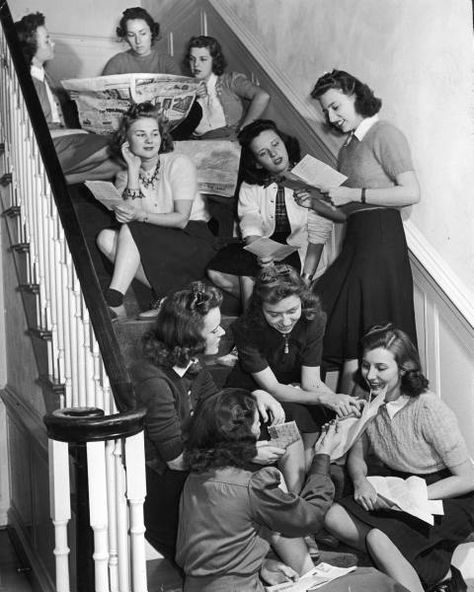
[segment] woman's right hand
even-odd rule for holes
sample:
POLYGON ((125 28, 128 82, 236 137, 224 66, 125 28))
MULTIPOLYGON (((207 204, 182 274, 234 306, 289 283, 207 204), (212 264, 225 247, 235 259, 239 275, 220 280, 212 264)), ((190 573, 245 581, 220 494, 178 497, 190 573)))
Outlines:
POLYGON ((312 197, 310 193, 308 191, 304 190, 297 190, 295 191, 294 192, 294 198, 296 202, 299 206, 304 207, 310 209, 311 207, 312 201, 312 197))
POLYGON ((330 456, 336 444, 338 439, 337 432, 338 427, 337 424, 337 420, 334 420, 322 426, 322 432, 314 446, 314 450, 315 454, 326 454, 330 456))
POLYGON ((197 88, 196 91, 196 95, 198 98, 202 98, 207 97, 208 93, 206 83, 203 81, 201 81, 201 82, 197 88))
POLYGON ((354 500, 360 505, 367 511, 371 511, 376 509, 377 499, 377 493, 375 489, 369 482, 366 478, 354 483, 354 500))
POLYGON ((141 159, 130 151, 129 141, 125 141, 121 147, 121 152, 129 170, 136 171, 138 174, 141 164, 141 159))
POLYGON ((137 205, 130 201, 124 201, 121 205, 115 206, 114 210, 115 216, 117 221, 122 224, 126 224, 133 221, 140 220, 144 213, 142 209, 137 205))

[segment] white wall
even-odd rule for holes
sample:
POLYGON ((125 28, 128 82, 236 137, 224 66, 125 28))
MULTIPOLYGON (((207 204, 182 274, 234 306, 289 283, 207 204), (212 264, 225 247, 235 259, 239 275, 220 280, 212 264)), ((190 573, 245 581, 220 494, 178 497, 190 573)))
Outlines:
POLYGON ((472 76, 473 62, 472 10, 469 0, 317 0, 221 0, 217 3, 230 8, 248 30, 262 43, 276 67, 281 70, 318 119, 320 114, 316 104, 309 96, 312 85, 321 74, 334 68, 346 69, 369 84, 384 101, 382 115, 397 124, 408 136, 422 187, 422 202, 412 209, 410 219, 451 269, 465 292, 474 302, 474 172, 472 76))
POLYGON ((50 73, 58 79, 64 78, 87 77, 100 75, 102 69, 109 57, 127 48, 124 43, 117 42, 115 31, 122 13, 127 8, 131 6, 139 6, 143 4, 138 0, 107 0, 107 2, 98 2, 94 0, 42 0, 41 4, 33 4, 28 0, 10 0, 9 4, 14 20, 18 20, 27 13, 39 11, 46 16, 46 25, 56 43, 55 52, 55 58, 49 66, 50 73))

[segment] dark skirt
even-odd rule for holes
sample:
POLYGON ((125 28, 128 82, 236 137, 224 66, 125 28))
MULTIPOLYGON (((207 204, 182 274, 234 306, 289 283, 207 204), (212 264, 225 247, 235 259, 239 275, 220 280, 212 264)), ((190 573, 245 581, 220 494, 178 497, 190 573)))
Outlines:
MULTIPOLYGON (((335 417, 335 413, 322 406, 314 405, 305 405, 300 403, 282 402, 282 406, 285 412, 286 421, 295 421, 301 433, 313 433, 320 432, 321 426, 335 417)), ((227 379, 225 386, 227 387, 242 388, 250 391, 254 391, 260 387, 251 375, 244 372, 240 367, 238 362, 232 370, 227 379)))
POLYGON ((316 284, 315 290, 327 315, 327 322, 322 355, 326 361, 341 364, 344 360, 357 359, 359 341, 370 326, 388 322, 405 331, 416 345, 416 335, 413 296, 413 282, 401 216, 398 210, 381 208, 353 214, 348 221, 342 252, 332 265, 316 284))
MULTIPOLYGON (((231 243, 221 249, 208 265, 208 269, 242 277, 256 277, 261 269, 258 263, 256 256, 243 248, 246 244, 242 243, 231 243)), ((300 272, 301 268, 301 262, 297 250, 278 263, 284 263, 290 265, 300 272)), ((279 236, 273 235, 271 239, 284 244, 287 240, 279 240, 279 236)))
MULTIPOLYGON (((376 528, 384 532, 416 570, 423 584, 427 587, 436 583, 444 577, 449 570, 452 556, 456 547, 466 539, 474 530, 474 492, 454 498, 443 500, 444 510, 444 515, 434 517, 435 522, 433 526, 405 513, 391 510, 366 512, 351 496, 338 501, 351 515, 369 527, 376 528)), ((430 484, 449 475, 449 472, 443 471, 429 475, 420 475, 430 484)), ((389 474, 406 478, 411 474, 391 471, 389 474)))
MULTIPOLYGON (((74 134, 56 137, 53 141, 64 174, 72 174, 78 171, 87 172, 84 168, 84 162, 96 153, 108 147, 110 143, 110 137, 96 134, 74 134)), ((95 162, 89 167, 92 170, 107 160, 110 156, 107 150, 107 157, 101 162, 95 162)))
POLYGON ((129 227, 140 254, 142 266, 149 282, 157 297, 162 297, 186 286, 192 281, 204 279, 207 265, 216 252, 216 241, 207 224, 202 221, 189 221, 185 229, 168 228, 146 223, 134 222, 130 223, 129 227))

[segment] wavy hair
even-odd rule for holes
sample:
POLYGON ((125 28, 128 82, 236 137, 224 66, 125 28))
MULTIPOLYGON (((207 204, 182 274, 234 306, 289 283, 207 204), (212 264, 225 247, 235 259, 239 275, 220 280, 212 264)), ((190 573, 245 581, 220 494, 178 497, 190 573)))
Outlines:
POLYGON ((411 397, 416 397, 428 389, 429 382, 422 372, 419 355, 417 350, 407 334, 403 331, 394 327, 390 322, 384 325, 373 325, 362 338, 360 342, 360 350, 358 380, 361 384, 365 382, 360 372, 360 364, 365 353, 378 348, 383 348, 392 353, 401 373, 401 379, 400 386, 403 393, 411 397))
POLYGON ((129 20, 134 20, 139 19, 145 21, 149 27, 151 32, 151 36, 152 44, 159 36, 160 28, 160 24, 154 20, 152 16, 147 11, 141 7, 133 7, 125 10, 122 14, 119 25, 116 29, 116 34, 121 40, 126 39, 127 33, 127 29, 126 25, 129 20))
POLYGON ((289 157, 290 163, 296 163, 300 158, 300 147, 297 139, 281 131, 277 126, 275 122, 271 120, 258 119, 243 128, 238 135, 238 139, 242 148, 241 157, 240 172, 242 176, 242 180, 250 184, 264 185, 270 181, 271 177, 270 173, 265 169, 258 165, 253 151, 251 147, 251 142, 263 132, 269 130, 275 132, 281 139, 285 145, 289 157))
POLYGON ((40 27, 45 25, 45 16, 39 12, 26 15, 14 24, 23 54, 28 65, 30 65, 37 51, 37 29, 40 27))
POLYGON ((173 141, 168 129, 168 124, 161 119, 155 105, 148 101, 141 103, 133 104, 123 116, 119 126, 112 138, 111 145, 111 149, 114 155, 121 158, 121 147, 126 140, 128 132, 132 124, 142 118, 149 118, 157 121, 161 138, 160 153, 165 153, 173 151, 173 141))
POLYGON ((308 321, 324 316, 319 299, 305 283, 299 274, 292 266, 285 264, 278 264, 261 270, 256 278, 254 289, 247 310, 242 316, 244 326, 251 330, 256 327, 260 328, 265 326, 266 322, 263 312, 263 303, 276 304, 282 300, 291 296, 297 296, 301 299, 302 315, 308 321))
POLYGON ((199 404, 194 414, 187 424, 185 431, 185 444, 184 459, 186 464, 192 472, 200 473, 210 469, 215 469, 230 466, 240 468, 246 467, 257 454, 256 444, 257 438, 252 432, 252 425, 254 421, 257 407, 255 401, 248 391, 238 388, 227 388, 206 399, 199 404))
MULTIPOLYGON (((382 104, 382 100, 376 97, 368 85, 362 83, 359 79, 344 71, 335 69, 331 72, 325 74, 318 79, 311 93, 311 98, 318 99, 330 89, 335 89, 340 91, 349 96, 355 95, 355 99, 354 106, 357 113, 364 117, 369 117, 374 115, 380 111, 382 104)), ((329 121, 326 116, 327 123, 331 125, 329 121)))
POLYGON ((142 340, 143 354, 146 360, 157 366, 174 367, 172 366, 186 367, 193 358, 205 350, 205 341, 202 335, 205 317, 212 309, 220 307, 222 300, 222 293, 215 287, 199 281, 191 283, 186 289, 180 290, 166 297, 161 306, 154 328, 143 336, 142 340))
POLYGON ((191 48, 208 48, 212 61, 212 72, 218 76, 222 75, 227 65, 220 43, 213 37, 201 35, 202 36, 192 36, 188 43, 184 60, 184 65, 186 69, 190 69, 191 48))

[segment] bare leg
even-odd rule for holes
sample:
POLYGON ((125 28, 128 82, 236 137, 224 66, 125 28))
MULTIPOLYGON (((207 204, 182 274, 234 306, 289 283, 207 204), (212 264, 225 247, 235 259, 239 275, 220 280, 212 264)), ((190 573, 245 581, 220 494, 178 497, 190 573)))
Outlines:
POLYGON ((239 276, 234 275, 221 272, 213 270, 208 270, 207 274, 209 278, 216 286, 238 298, 240 298, 240 287, 239 276))
POLYGON ((377 568, 404 586, 412 592, 423 592, 423 587, 417 573, 413 567, 401 553, 399 549, 393 543, 387 535, 378 529, 374 528, 367 534, 366 539, 367 548, 377 568))
POLYGON ((325 528, 338 539, 350 546, 356 549, 366 551, 365 540, 370 528, 351 516, 343 507, 336 503, 329 508, 325 518, 325 528))
POLYGON ((340 377, 339 384, 338 392, 348 394, 352 394, 353 390, 355 386, 354 375, 357 370, 358 366, 358 359, 351 359, 349 360, 345 360, 343 366, 342 373, 340 377))
POLYGON ((119 232, 108 229, 101 231, 97 238, 97 243, 100 250, 110 261, 114 262, 114 270, 110 288, 114 289, 125 294, 134 277, 150 288, 150 285, 146 277, 141 264, 139 252, 127 225, 123 224, 119 232))
POLYGON ((305 469, 305 455, 303 442, 300 440, 288 446, 287 451, 279 461, 278 466, 283 474, 288 490, 294 493, 299 494, 303 486, 306 472, 305 469))
POLYGON ((274 533, 272 537, 272 546, 282 561, 287 565, 288 565, 301 575, 305 573, 314 567, 314 565, 310 556, 305 542, 303 538, 287 538, 280 535, 281 534, 274 533))
POLYGON ((320 434, 316 432, 314 433, 302 433, 303 444, 304 448, 305 462, 305 474, 307 473, 311 465, 314 455, 314 445, 317 440, 320 434))
POLYGON ((240 279, 240 290, 242 305, 244 312, 248 307, 249 301, 254 289, 255 282, 255 278, 247 276, 241 276, 240 279))

